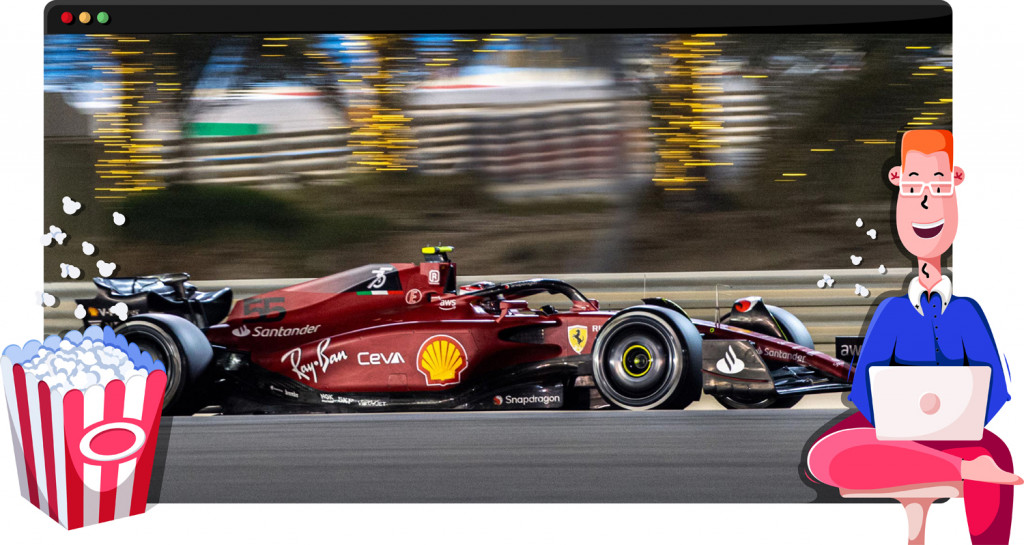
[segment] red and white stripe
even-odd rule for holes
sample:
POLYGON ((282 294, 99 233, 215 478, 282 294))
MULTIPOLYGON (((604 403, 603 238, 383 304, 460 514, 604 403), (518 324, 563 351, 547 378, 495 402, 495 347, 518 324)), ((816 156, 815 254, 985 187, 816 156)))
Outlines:
POLYGON ((22 495, 56 521, 71 529, 145 512, 166 377, 160 370, 145 377, 134 377, 125 383, 117 379, 104 386, 95 385, 83 391, 73 390, 62 395, 5 358, 0 361, 15 447, 15 455, 22 495), (137 440, 121 453, 98 454, 92 450, 95 439, 110 428, 131 431, 137 440))

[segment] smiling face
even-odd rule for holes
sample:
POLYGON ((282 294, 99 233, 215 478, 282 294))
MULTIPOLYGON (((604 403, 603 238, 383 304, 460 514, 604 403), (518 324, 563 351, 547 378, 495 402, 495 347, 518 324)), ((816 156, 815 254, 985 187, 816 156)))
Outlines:
POLYGON ((905 153, 903 168, 896 166, 890 172, 889 181, 899 188, 896 207, 896 221, 899 238, 908 251, 919 258, 939 257, 951 247, 958 226, 958 212, 955 189, 964 179, 963 169, 952 167, 949 155, 944 151, 925 153, 911 150, 905 153), (938 182, 929 188, 928 182, 938 182))

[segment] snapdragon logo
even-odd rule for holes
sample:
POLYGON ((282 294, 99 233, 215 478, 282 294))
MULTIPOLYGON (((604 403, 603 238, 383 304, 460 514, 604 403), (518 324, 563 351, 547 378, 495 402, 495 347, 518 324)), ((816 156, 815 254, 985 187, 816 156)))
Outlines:
POLYGON ((499 397, 495 396, 495 405, 546 405, 561 404, 561 399, 560 395, 538 395, 520 396, 506 395, 503 400, 499 397))

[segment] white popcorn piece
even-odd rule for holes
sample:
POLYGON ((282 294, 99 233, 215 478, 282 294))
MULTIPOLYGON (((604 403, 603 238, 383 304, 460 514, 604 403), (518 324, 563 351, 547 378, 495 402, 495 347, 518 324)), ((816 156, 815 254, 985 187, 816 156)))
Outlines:
POLYGON ((41 244, 45 247, 49 247, 53 242, 53 235, 49 233, 45 233, 47 234, 42 235, 40 239, 41 244))
POLYGON ((64 196, 62 200, 63 210, 67 215, 72 215, 76 213, 81 209, 82 205, 80 202, 74 201, 70 196, 64 196))
POLYGON ((851 255, 850 257, 851 261, 854 266, 859 266, 863 260, 862 256, 851 255))
POLYGON ((53 307, 56 303, 56 299, 53 295, 46 292, 38 292, 38 298, 39 304, 49 307, 53 307))
POLYGON ((871 229, 866 232, 866 233, 871 239, 875 240, 877 236, 877 232, 875 229, 871 229))
POLYGON ((858 218, 855 223, 856 227, 861 228, 859 227, 863 227, 864 223, 862 219, 863 218, 858 218))
POLYGON ((82 244, 83 253, 90 256, 94 254, 95 250, 95 246, 87 241, 83 241, 82 244))
POLYGON ((114 305, 110 307, 110 311, 119 317, 120 320, 123 321, 127 320, 128 314, 128 308, 125 303, 121 302, 114 305))
POLYGON ((99 361, 95 353, 91 352, 86 352, 80 356, 80 360, 84 365, 88 366, 92 366, 96 365, 99 361))
POLYGON ((62 278, 69 278, 76 279, 80 277, 81 272, 79 268, 69 264, 61 263, 60 265, 62 278))
POLYGON ((85 307, 79 303, 76 308, 74 312, 74 316, 78 319, 84 319, 87 313, 85 307))
POLYGON ((887 269, 886 268, 883 263, 883 265, 880 265, 878 269, 879 274, 881 274, 883 275, 887 273, 887 269))
POLYGON ((64 241, 67 236, 59 227, 52 225, 50 227, 49 234, 52 240, 55 240, 59 245, 63 245, 64 241))
POLYGON ((126 221, 126 217, 119 212, 114 211, 112 215, 113 219, 113 223, 118 226, 123 226, 126 221))
POLYGON ((116 263, 110 262, 109 263, 102 260, 98 260, 96 264, 101 276, 105 277, 109 277, 113 273, 116 268, 116 263))
POLYGON ((70 377, 70 382, 73 387, 77 389, 85 389, 95 384, 99 384, 99 379, 98 375, 87 371, 81 367, 75 370, 78 371, 70 377))
POLYGON ((98 379, 98 383, 107 384, 113 380, 117 378, 118 372, 121 369, 117 368, 97 367, 95 373, 98 379))
POLYGON ((825 280, 823 279, 817 281, 817 286, 822 289, 825 288, 825 280))

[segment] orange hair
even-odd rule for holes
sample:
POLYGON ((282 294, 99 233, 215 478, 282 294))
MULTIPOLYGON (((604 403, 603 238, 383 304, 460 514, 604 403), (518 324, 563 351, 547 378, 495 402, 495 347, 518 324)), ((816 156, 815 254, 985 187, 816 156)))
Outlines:
POLYGON ((951 132, 947 130, 910 130, 905 133, 902 140, 902 164, 906 165, 906 156, 909 151, 917 151, 927 155, 939 152, 946 152, 950 162, 950 168, 953 169, 953 137, 951 132))

